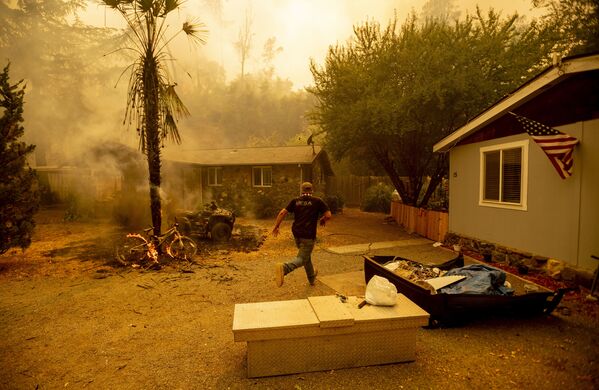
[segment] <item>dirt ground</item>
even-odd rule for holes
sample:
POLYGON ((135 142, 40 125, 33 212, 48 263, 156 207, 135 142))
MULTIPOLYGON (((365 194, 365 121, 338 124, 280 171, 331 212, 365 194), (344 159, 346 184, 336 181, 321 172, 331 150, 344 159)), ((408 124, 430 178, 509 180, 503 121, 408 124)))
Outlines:
MULTIPOLYGON (((290 223, 285 221, 278 239, 267 235, 273 221, 238 220, 239 226, 257 226, 266 239, 258 248, 240 244, 233 250, 201 243, 201 252, 191 265, 172 264, 158 271, 145 271, 118 267, 113 259, 114 245, 126 233, 107 222, 63 222, 59 210, 40 212, 33 244, 26 252, 12 251, 0 256, 0 389, 55 389, 59 388, 140 389, 374 389, 481 389, 594 389, 599 387, 599 324, 597 304, 585 302, 579 294, 570 294, 550 316, 527 318, 496 318, 476 320, 459 327, 417 330, 415 362, 252 379, 246 377, 246 345, 233 342, 232 326, 234 305, 239 303, 297 299, 315 295, 330 295, 336 292, 320 281, 311 288, 301 270, 287 276, 283 288, 274 287, 273 270, 274 263, 292 258, 295 252, 290 233, 290 223)), ((362 254, 337 254, 328 249, 335 246, 407 239, 414 238, 379 214, 347 209, 320 231, 313 261, 322 276, 362 270, 362 254)), ((432 245, 396 248, 397 255, 421 260, 434 254, 432 245)))

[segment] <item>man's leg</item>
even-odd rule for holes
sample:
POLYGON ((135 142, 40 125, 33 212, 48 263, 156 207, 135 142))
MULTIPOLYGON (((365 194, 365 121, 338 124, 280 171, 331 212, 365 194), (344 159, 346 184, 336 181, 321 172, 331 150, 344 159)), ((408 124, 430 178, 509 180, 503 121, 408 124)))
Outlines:
POLYGON ((295 239, 298 250, 297 256, 290 262, 284 265, 285 274, 291 272, 297 268, 303 266, 304 268, 309 282, 312 284, 315 278, 315 273, 311 259, 311 254, 313 250, 315 243, 315 239, 305 239, 301 238, 299 239, 295 239))
POLYGON ((298 268, 302 266, 305 267, 307 262, 311 262, 311 253, 313 249, 314 245, 314 240, 299 238, 295 239, 296 246, 298 249, 298 253, 295 258, 291 261, 284 264, 285 270, 285 274, 289 273, 298 268))
POLYGON ((309 281, 310 285, 314 285, 317 273, 312 263, 311 256, 316 241, 311 239, 306 241, 304 244, 304 251, 303 255, 304 261, 304 267, 308 281, 309 281))
POLYGON ((311 254, 314 248, 315 240, 311 239, 307 239, 295 238, 296 247, 298 248, 298 254, 292 261, 281 264, 277 264, 275 269, 276 273, 277 286, 282 286, 284 276, 299 267, 304 266, 309 283, 313 285, 316 275, 311 260, 311 254))

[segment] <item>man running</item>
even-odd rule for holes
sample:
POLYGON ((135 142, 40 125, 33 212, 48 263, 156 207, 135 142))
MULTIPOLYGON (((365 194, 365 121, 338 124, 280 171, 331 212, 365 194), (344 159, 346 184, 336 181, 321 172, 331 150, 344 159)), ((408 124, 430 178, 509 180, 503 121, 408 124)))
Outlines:
POLYGON ((277 237, 279 233, 279 226, 289 212, 294 214, 294 220, 292 226, 292 231, 298 251, 297 257, 289 262, 276 264, 275 269, 275 278, 277 286, 282 287, 284 280, 284 276, 299 267, 303 266, 310 285, 314 285, 318 271, 313 268, 311 257, 315 242, 317 229, 317 222, 320 221, 320 225, 324 227, 326 223, 331 217, 331 213, 328 206, 321 198, 313 196, 313 185, 309 182, 304 182, 301 186, 301 196, 291 200, 287 206, 278 213, 272 233, 273 237, 277 237))

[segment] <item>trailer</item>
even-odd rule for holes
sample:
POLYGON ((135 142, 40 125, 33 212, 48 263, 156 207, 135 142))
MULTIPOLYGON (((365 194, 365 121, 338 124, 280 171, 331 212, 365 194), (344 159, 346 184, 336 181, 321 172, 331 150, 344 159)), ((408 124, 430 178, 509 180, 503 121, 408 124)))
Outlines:
MULTIPOLYGON (((552 291, 544 287, 505 271, 506 278, 514 292, 510 295, 493 295, 462 293, 453 294, 433 291, 429 288, 399 275, 384 265, 399 260, 409 262, 416 267, 428 268, 446 271, 464 266, 464 256, 460 253, 454 259, 438 264, 425 264, 397 256, 364 256, 364 271, 366 284, 375 275, 386 278, 397 288, 398 292, 404 295, 430 314, 429 326, 448 325, 458 325, 474 318, 493 316, 525 316, 549 314, 555 309, 568 289, 561 288, 556 291, 552 291)), ((470 264, 483 264, 473 259, 470 264)))

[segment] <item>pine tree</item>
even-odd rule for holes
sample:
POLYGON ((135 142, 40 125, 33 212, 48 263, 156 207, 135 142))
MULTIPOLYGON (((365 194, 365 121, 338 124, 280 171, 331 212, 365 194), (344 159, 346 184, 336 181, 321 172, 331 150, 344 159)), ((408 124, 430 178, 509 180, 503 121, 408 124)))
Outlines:
POLYGON ((15 246, 25 249, 31 244, 31 237, 35 224, 33 217, 39 207, 39 194, 36 174, 27 164, 26 157, 36 146, 17 141, 24 133, 22 122, 24 92, 25 88, 22 80, 13 85, 9 83, 9 64, 7 64, 0 76, 0 136, 0 254, 15 246))

